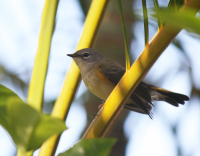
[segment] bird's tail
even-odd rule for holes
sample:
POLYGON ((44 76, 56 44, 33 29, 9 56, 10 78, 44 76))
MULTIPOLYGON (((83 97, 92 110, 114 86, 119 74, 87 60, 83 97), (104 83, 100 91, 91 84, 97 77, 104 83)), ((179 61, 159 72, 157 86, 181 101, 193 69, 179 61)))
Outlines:
POLYGON ((164 89, 162 88, 156 87, 152 85, 149 85, 151 89, 150 93, 152 100, 159 101, 163 101, 167 102, 172 105, 178 107, 180 103, 181 104, 184 104, 186 100, 187 102, 189 99, 189 97, 185 95, 177 93, 172 92, 164 89))

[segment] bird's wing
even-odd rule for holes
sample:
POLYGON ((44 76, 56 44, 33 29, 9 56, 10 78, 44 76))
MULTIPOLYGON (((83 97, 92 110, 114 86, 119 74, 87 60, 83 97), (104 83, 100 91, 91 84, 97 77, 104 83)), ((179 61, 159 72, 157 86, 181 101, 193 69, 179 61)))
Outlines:
MULTIPOLYGON (((108 59, 105 59, 99 63, 99 68, 101 71, 106 77, 109 80, 116 85, 120 80, 124 74, 126 69, 119 64, 113 61, 108 59)), ((137 87, 134 92, 130 97, 130 98, 134 103, 135 104, 144 110, 145 113, 146 111, 146 114, 150 115, 150 114, 151 106, 147 106, 143 101, 144 99, 146 102, 151 103, 151 98, 147 90, 147 87, 145 83, 143 82, 141 82, 137 87), (141 100, 142 98, 143 100, 141 100)))
POLYGON ((123 75, 124 75, 125 71, 125 69, 119 64, 113 61, 108 59, 105 59, 99 63, 99 68, 101 71, 106 77, 107 78, 116 85, 120 80, 123 75))

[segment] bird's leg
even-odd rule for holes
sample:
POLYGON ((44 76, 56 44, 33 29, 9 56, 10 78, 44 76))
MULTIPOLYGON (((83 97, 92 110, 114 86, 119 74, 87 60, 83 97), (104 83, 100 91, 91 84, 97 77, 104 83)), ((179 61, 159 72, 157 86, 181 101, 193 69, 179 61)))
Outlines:
POLYGON ((97 114, 93 114, 92 116, 91 114, 91 118, 97 117, 98 115, 97 114))
POLYGON ((102 105, 101 103, 98 107, 98 109, 101 109, 105 102, 106 101, 102 101, 102 105))
MULTIPOLYGON (((103 103, 99 105, 98 108, 99 109, 101 109, 104 104, 104 101, 101 102, 103 103)), ((97 116, 99 115, 97 113, 96 115, 94 114, 90 116, 93 118, 97 116)))

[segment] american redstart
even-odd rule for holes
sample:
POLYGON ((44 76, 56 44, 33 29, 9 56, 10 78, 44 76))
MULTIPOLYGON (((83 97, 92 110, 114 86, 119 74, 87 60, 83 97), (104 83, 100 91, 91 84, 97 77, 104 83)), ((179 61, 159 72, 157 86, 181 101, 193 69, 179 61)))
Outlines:
MULTIPOLYGON (((86 48, 78 51, 73 54, 68 54, 68 56, 72 57, 75 62, 79 68, 83 80, 88 89, 95 95, 101 99, 106 100, 109 95, 125 73, 125 68, 119 64, 103 56, 95 50, 90 48, 86 48)), ((153 100, 158 101, 163 101, 167 102, 172 105, 177 107, 181 104, 183 104, 190 99, 188 96, 182 94, 176 93, 151 85, 145 83, 141 81, 135 90, 131 95, 124 106, 124 108, 140 113, 147 114, 152 118, 151 110, 153 105, 152 102, 153 100)))

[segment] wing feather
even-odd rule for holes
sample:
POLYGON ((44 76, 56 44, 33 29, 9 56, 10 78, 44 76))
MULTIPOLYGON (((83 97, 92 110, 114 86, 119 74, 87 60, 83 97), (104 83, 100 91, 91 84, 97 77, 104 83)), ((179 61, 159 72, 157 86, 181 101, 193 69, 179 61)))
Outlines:
MULTIPOLYGON (((116 85, 120 80, 124 74, 126 69, 119 64, 111 60, 105 58, 104 60, 99 63, 99 68, 106 77, 106 78, 112 82, 116 85)), ((151 108, 151 106, 148 106, 150 108, 147 108, 147 107, 147 105, 142 101, 144 101, 148 103, 152 104, 151 101, 151 97, 149 93, 148 92, 148 86, 143 82, 141 82, 137 87, 134 92, 130 97, 130 98, 133 102, 135 104, 139 107, 147 114, 151 117, 152 117, 151 113, 150 112, 151 108)), ((131 105, 130 105, 129 105, 128 109, 131 105)), ((125 107, 126 108, 126 104, 125 107)))

